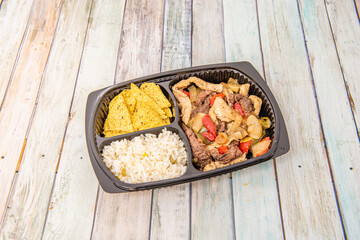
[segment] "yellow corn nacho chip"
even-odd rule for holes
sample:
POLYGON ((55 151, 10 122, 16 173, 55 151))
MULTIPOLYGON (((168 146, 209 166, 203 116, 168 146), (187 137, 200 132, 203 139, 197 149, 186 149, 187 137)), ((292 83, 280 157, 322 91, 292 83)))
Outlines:
POLYGON ((164 111, 167 117, 172 117, 173 116, 171 111, 170 108, 163 108, 162 110, 164 111))
POLYGON ((109 112, 106 120, 104 126, 104 133, 108 131, 116 131, 128 133, 129 132, 133 132, 134 130, 133 126, 132 125, 130 114, 128 110, 127 106, 123 97, 120 93, 113 99, 111 101, 109 105, 109 112))
POLYGON ((167 118, 166 114, 149 96, 138 88, 135 84, 131 84, 131 90, 135 96, 138 102, 137 105, 141 102, 146 104, 152 108, 159 114, 161 118, 167 118))
POLYGON ((138 102, 134 111, 134 113, 132 117, 133 125, 135 131, 139 131, 142 130, 156 127, 166 125, 165 120, 169 118, 164 119, 149 105, 146 103, 142 102, 138 102))
POLYGON ((129 110, 130 114, 132 114, 133 113, 136 106, 137 101, 136 98, 132 92, 131 89, 126 89, 122 91, 121 94, 123 97, 129 110))
POLYGON ((144 92, 156 103, 157 103, 160 108, 162 108, 162 109, 171 107, 171 103, 168 100, 164 95, 159 85, 156 84, 151 82, 152 83, 143 83, 140 87, 140 89, 144 92))

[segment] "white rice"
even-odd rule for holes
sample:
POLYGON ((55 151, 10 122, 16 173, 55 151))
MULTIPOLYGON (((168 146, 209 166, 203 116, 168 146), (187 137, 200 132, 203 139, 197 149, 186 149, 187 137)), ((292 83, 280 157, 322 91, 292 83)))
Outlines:
POLYGON ((139 183, 166 179, 178 177, 184 174, 186 170, 187 160, 187 153, 185 149, 185 145, 178 135, 165 129, 159 134, 158 138, 155 134, 147 134, 136 137, 129 141, 125 139, 118 141, 114 141, 109 145, 104 147, 102 155, 104 162, 114 175, 118 177, 122 181, 129 183, 139 183))

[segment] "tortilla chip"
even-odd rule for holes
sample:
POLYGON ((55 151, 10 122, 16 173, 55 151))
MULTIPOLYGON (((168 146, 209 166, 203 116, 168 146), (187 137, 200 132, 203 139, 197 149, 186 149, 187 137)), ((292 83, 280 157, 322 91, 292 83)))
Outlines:
POLYGON ((134 130, 133 126, 132 125, 130 114, 124 99, 122 95, 120 94, 113 99, 111 101, 109 105, 109 112, 104 125, 104 133, 108 131, 115 131, 128 133, 129 132, 133 132, 134 130))
POLYGON ((140 87, 140 89, 144 92, 162 109, 171 107, 171 103, 168 100, 164 95, 159 85, 158 85, 154 83, 143 83, 140 87))
POLYGON ((133 113, 136 106, 137 101, 135 96, 131 90, 132 89, 126 89, 122 91, 121 94, 123 97, 125 101, 127 106, 130 113, 131 114, 133 113))
POLYGON ((151 106, 146 103, 142 102, 138 102, 133 114, 132 118, 133 124, 135 131, 139 131, 142 130, 161 126, 166 125, 166 119, 161 118, 161 117, 151 106))
POLYGON ((162 110, 164 111, 167 117, 172 117, 173 116, 171 111, 170 108, 163 108, 162 110))
MULTIPOLYGON (((135 84, 131 83, 131 90, 138 102, 137 103, 138 106, 140 102, 144 103, 151 107, 160 117, 161 118, 165 119, 167 117, 164 111, 145 93, 138 88, 135 84)), ((136 109, 138 108, 136 105, 136 109)), ((145 104, 140 104, 143 105, 145 104)))

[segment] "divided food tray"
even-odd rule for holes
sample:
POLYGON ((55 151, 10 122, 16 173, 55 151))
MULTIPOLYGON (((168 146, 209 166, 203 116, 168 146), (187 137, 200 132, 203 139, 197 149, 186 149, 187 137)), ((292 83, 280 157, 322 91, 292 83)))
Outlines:
POLYGON ((270 89, 255 68, 249 62, 239 62, 235 63, 227 63, 207 65, 176 70, 143 77, 111 86, 106 88, 95 91, 89 94, 87 102, 85 123, 86 141, 91 162, 100 184, 105 192, 115 193, 135 191, 143 190, 183 183, 211 177, 230 172, 269 160, 284 154, 290 150, 289 141, 284 120, 278 105, 270 89), (203 172, 197 169, 192 162, 192 154, 190 144, 181 126, 181 118, 178 104, 171 90, 172 86, 181 80, 188 78, 195 75, 205 81, 214 83, 227 82, 230 77, 238 80, 240 84, 249 83, 250 87, 249 95, 255 95, 261 98, 263 102, 259 116, 264 117, 268 117, 271 121, 271 128, 266 132, 272 140, 271 146, 267 153, 257 157, 248 159, 242 162, 209 171, 203 172), (165 128, 179 135, 180 139, 184 142, 188 157, 187 169, 184 175, 176 178, 150 182, 135 184, 126 183, 119 180, 106 166, 102 159, 101 154, 103 147, 110 144, 113 141, 124 139, 132 140, 131 139, 142 134, 150 133, 158 135, 165 128), (140 131, 107 138, 102 134, 103 130, 103 126, 108 113, 109 104, 112 99, 123 90, 130 88, 130 84, 133 83, 139 86, 142 82, 154 82, 160 86, 164 94, 169 100, 174 108, 175 116, 170 119, 170 124, 168 125, 140 131))

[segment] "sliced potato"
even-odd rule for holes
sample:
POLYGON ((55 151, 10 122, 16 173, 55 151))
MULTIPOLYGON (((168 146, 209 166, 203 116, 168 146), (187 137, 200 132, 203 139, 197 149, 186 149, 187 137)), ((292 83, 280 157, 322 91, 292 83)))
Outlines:
POLYGON ((250 88, 250 84, 248 82, 247 84, 243 84, 241 85, 239 93, 242 95, 247 96, 248 96, 248 93, 250 88))
POLYGON ((240 126, 236 132, 232 132, 229 136, 231 138, 235 138, 237 140, 241 140, 247 136, 248 134, 248 132, 243 128, 241 127, 240 126))
POLYGON ((235 118, 234 122, 232 122, 230 127, 228 131, 228 133, 231 133, 237 131, 237 130, 240 126, 243 120, 243 117, 239 114, 240 115, 236 115, 235 118))
POLYGON ((202 119, 205 114, 203 113, 198 113, 192 120, 191 127, 194 132, 198 133, 201 129, 203 126, 203 124, 202 119))
POLYGON ((246 124, 249 126, 253 125, 257 126, 261 126, 261 125, 258 118, 253 115, 249 115, 246 120, 246 124))
POLYGON ((250 125, 248 128, 248 130, 249 136, 255 139, 259 139, 261 137, 262 133, 262 126, 260 125, 250 125))
POLYGON ((252 146, 250 150, 252 153, 254 157, 256 157, 260 155, 266 151, 269 147, 271 143, 271 140, 268 138, 266 138, 264 139, 258 143, 252 146))
POLYGON ((227 87, 232 91, 236 93, 238 93, 240 90, 241 86, 238 82, 238 81, 232 78, 229 78, 228 82, 227 83, 227 87))
POLYGON ((261 109, 262 101, 260 98, 254 95, 250 95, 249 97, 251 101, 252 101, 254 105, 254 110, 255 108, 254 113, 258 116, 259 114, 261 109))

